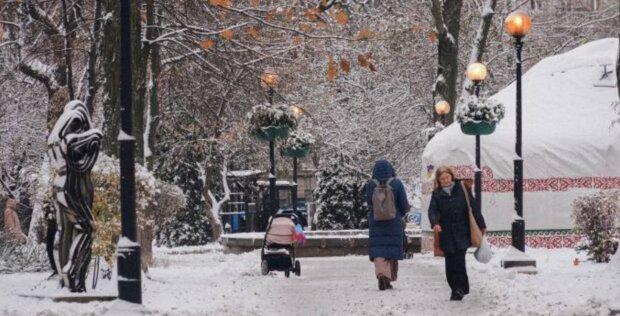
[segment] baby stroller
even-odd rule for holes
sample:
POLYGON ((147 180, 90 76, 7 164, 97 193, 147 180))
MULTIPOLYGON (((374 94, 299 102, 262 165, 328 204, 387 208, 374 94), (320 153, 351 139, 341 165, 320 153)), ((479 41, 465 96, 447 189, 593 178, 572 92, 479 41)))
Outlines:
POLYGON ((289 277, 291 271, 299 277, 301 272, 300 262, 295 259, 295 227, 298 222, 296 215, 291 213, 284 213, 280 212, 270 218, 266 231, 261 251, 261 269, 262 275, 266 275, 271 271, 284 271, 286 277, 289 277))

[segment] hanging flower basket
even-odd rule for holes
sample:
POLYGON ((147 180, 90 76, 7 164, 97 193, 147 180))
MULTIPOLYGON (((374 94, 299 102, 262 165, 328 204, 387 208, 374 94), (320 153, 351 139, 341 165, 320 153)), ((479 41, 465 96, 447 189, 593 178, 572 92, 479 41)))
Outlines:
POLYGON ((503 104, 493 99, 480 99, 475 96, 467 96, 459 101, 456 120, 461 124, 461 129, 464 134, 471 135, 488 135, 494 133, 497 123, 505 116, 505 108, 503 104))
POLYGON ((284 156, 296 158, 301 158, 306 156, 310 153, 311 146, 314 142, 314 138, 309 134, 302 131, 295 131, 290 133, 289 137, 285 140, 283 145, 281 149, 281 154, 284 156))
POLYGON ((261 104, 253 107, 251 111, 247 114, 248 131, 250 135, 258 139, 266 141, 271 141, 280 138, 286 138, 289 134, 290 131, 296 128, 296 121, 290 108, 285 105, 277 105, 261 104))
POLYGON ((487 135, 492 134, 495 130, 496 126, 496 122, 481 121, 475 122, 477 121, 469 121, 461 124, 461 129, 464 134, 471 135, 487 135))
POLYGON ((285 138, 289 135, 290 128, 286 126, 270 126, 259 129, 261 130, 251 131, 251 135, 259 140, 268 141, 274 140, 280 138, 285 138))

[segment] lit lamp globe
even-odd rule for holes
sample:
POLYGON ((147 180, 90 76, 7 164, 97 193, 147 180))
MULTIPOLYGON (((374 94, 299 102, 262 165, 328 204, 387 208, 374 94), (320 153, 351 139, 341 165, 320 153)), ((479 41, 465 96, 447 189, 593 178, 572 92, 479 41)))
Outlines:
POLYGON ((531 29, 532 25, 532 21, 529 15, 522 11, 517 11, 510 14, 505 20, 504 26, 508 34, 515 38, 521 38, 528 34, 531 29))
POLYGON ((267 86, 265 87, 273 88, 277 85, 279 81, 279 77, 278 75, 273 68, 267 68, 263 74, 261 76, 261 81, 262 85, 267 86))
POLYGON ((448 114, 450 111, 450 106, 448 102, 446 101, 439 101, 439 102, 435 104, 435 110, 438 115, 442 116, 448 114))
POLYGON ((484 81, 487 75, 487 69, 485 65, 481 63, 476 62, 469 65, 466 72, 468 78, 475 83, 478 83, 484 81))
POLYGON ((293 116, 297 119, 298 119, 302 116, 304 111, 300 106, 294 105, 292 107, 293 116))

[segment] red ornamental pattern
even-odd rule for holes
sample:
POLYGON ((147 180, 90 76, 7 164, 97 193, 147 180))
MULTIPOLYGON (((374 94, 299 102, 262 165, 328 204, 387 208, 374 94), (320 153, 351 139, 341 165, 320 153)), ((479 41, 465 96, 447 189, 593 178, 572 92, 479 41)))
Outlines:
MULTIPOLYGON (((614 189, 620 189, 620 177, 582 177, 578 178, 558 178, 536 179, 524 179, 524 192, 540 192, 544 191, 557 192, 562 192, 573 188, 605 190, 614 189)), ((482 171, 483 175, 483 183, 482 188, 483 192, 513 192, 513 180, 509 179, 494 179, 493 171, 488 167, 484 166, 482 171)), ((456 178, 463 179, 474 179, 474 170, 472 166, 458 166, 453 168, 456 178)), ((423 193, 428 194, 432 193, 432 183, 426 182, 423 186, 423 193)))
MULTIPOLYGON (((575 248, 581 240, 582 236, 572 233, 563 233, 559 234, 555 233, 546 233, 544 232, 536 234, 526 235, 526 246, 530 248, 545 248, 549 249, 566 248, 575 248)), ((491 232, 487 239, 492 246, 500 248, 505 248, 511 246, 512 240, 509 235, 497 235, 491 232)), ((429 234, 422 236, 422 249, 425 251, 433 251, 433 236, 429 234)))

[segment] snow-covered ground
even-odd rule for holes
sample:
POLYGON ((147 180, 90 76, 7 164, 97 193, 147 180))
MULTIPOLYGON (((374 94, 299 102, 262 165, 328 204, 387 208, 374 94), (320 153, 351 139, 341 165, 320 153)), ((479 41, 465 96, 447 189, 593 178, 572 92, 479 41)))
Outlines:
MULTIPOLYGON (((609 264, 595 264, 584 260, 584 256, 570 249, 550 250, 529 248, 527 252, 537 260, 539 271, 538 275, 525 275, 503 270, 498 264, 504 250, 499 250, 492 262, 486 265, 475 262, 472 255, 468 255, 468 266, 472 292, 461 302, 448 302, 449 289, 445 281, 442 259, 426 254, 415 255, 413 259, 401 262, 399 278, 393 291, 378 292, 371 263, 363 256, 320 258, 302 258, 302 276, 286 279, 281 272, 261 277, 259 266, 259 252, 238 255, 224 254, 217 244, 203 247, 191 247, 168 249, 156 249, 156 266, 150 269, 150 279, 143 279, 144 306, 154 315, 428 315, 608 315, 610 308, 620 303, 620 258, 609 264), (574 265, 574 258, 580 258, 580 264, 574 265)), ((0 274, 0 315, 98 315, 106 312, 110 315, 116 315, 110 302, 82 304, 72 303, 55 303, 48 299, 27 298, 17 295, 52 285, 54 281, 42 281, 48 273, 0 274)), ((100 287, 105 287, 105 281, 100 281, 100 287)))

